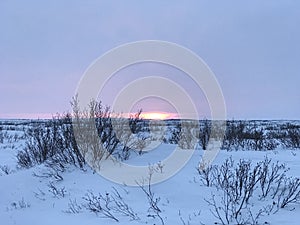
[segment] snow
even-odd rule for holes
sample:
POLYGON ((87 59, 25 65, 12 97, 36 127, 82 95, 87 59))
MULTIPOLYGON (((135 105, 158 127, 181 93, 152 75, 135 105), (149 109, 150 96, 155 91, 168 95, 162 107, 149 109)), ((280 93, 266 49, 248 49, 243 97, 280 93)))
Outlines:
MULTIPOLYGON (((28 169, 21 169, 17 167, 16 153, 24 148, 25 144, 22 126, 29 126, 22 124, 15 130, 7 130, 9 135, 18 135, 18 141, 5 142, 0 144, 0 167, 5 165, 11 170, 8 175, 0 170, 0 212, 1 224, 10 225, 30 225, 41 224, 46 225, 67 224, 78 225, 87 224, 91 225, 106 224, 161 224, 159 218, 147 217, 149 205, 146 197, 140 187, 133 187, 116 184, 102 177, 87 166, 83 171, 71 166, 61 173, 63 180, 58 181, 53 177, 47 177, 52 170, 44 164, 28 169), (84 202, 83 198, 88 191, 98 194, 112 193, 113 187, 117 189, 127 203, 141 219, 137 221, 132 221, 127 217, 117 214, 119 223, 111 219, 101 217, 84 209, 77 213, 67 213, 70 200, 76 200, 79 205, 84 202), (49 185, 52 181, 58 189, 65 188, 65 197, 54 196, 50 191, 49 185)), ((204 152, 198 148, 184 167, 172 177, 158 184, 152 186, 153 193, 160 200, 158 205, 162 211, 161 216, 166 224, 216 224, 220 222, 213 216, 205 199, 209 199, 212 192, 217 192, 213 188, 203 186, 196 169, 204 152)), ((266 155, 274 162, 284 163, 291 169, 287 172, 289 176, 300 177, 300 163, 299 152, 295 150, 277 149, 273 151, 220 151, 213 163, 220 166, 230 155, 236 162, 240 159, 251 159, 253 163, 263 160, 266 155)), ((173 152, 176 146, 169 144, 160 144, 154 149, 142 155, 134 154, 126 163, 133 165, 142 165, 146 166, 162 160, 173 152)), ((295 204, 287 208, 281 209, 275 214, 261 217, 261 222, 267 224, 281 224, 298 225, 300 218, 300 206, 295 204)), ((259 206, 264 203, 258 200, 252 204, 259 206)))

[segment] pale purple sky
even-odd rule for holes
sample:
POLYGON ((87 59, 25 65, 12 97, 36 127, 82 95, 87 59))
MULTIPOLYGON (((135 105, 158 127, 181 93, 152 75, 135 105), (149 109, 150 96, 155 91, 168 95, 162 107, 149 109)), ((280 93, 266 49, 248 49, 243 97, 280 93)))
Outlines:
MULTIPOLYGON (((158 0, 148 1, 52 0, 43 1, 35 0, 0 0, 0 117, 16 117, 37 116, 70 110, 69 102, 74 95, 78 83, 86 68, 97 58, 110 49, 129 42, 151 39, 175 42, 190 49, 196 53, 205 61, 215 74, 222 88, 226 103, 228 118, 255 119, 300 119, 300 1, 283 0, 273 1, 269 0, 235 1, 162 1, 158 0)), ((188 90, 195 100, 201 116, 206 116, 207 105, 200 92, 188 81, 178 75, 175 80, 188 90)), ((115 78, 116 88, 125 84, 125 80, 115 78)), ((111 96, 108 89, 100 98, 108 101, 111 96)), ((136 72, 131 79, 138 78, 140 70, 136 72)), ((145 69, 156 68, 152 65, 145 65, 145 69)), ((130 77, 129 70, 124 72, 130 77)), ((172 75, 167 75, 171 80, 172 75)))

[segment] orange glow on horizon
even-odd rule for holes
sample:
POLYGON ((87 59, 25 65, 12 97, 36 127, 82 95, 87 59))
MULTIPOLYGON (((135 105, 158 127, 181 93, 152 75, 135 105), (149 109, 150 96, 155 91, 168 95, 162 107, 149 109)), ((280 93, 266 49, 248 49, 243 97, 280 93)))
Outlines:
MULTIPOLYGON (((8 114, 0 114, 0 119, 50 119, 56 116, 56 114, 46 113, 10 113, 12 114, 6 113, 8 114)), ((174 113, 163 112, 155 111, 151 111, 149 112, 142 112, 140 117, 144 119, 155 120, 177 119, 179 118, 178 114, 174 113)), ((110 116, 114 118, 119 118, 121 115, 121 117, 130 118, 130 116, 134 114, 130 113, 122 113, 120 114, 115 114, 117 115, 111 114, 110 116)))
POLYGON ((172 113, 160 112, 142 112, 141 117, 145 119, 156 120, 158 120, 173 119, 177 118, 176 114, 172 113))

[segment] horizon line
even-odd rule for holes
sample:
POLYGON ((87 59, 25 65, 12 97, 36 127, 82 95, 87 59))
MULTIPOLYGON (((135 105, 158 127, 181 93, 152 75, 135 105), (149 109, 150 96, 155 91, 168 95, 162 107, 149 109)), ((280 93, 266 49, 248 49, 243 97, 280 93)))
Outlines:
MULTIPOLYGON (((3 120, 35 120, 52 119, 56 116, 60 115, 61 116, 62 116, 69 112, 61 113, 57 113, 59 112, 55 113, 4 113, 0 114, 0 119, 3 120)), ((266 120, 289 121, 299 121, 300 119, 300 118, 256 118, 251 118, 231 117, 227 117, 226 120, 266 120)), ((173 113, 161 112, 171 116, 167 117, 162 120, 177 120, 192 119, 194 118, 184 117, 178 117, 178 114, 173 113)), ((136 113, 126 113, 127 116, 123 116, 128 119, 130 115, 134 115, 136 113)), ((198 119, 200 120, 204 120, 206 119, 210 120, 212 119, 204 116, 198 119)), ((152 112, 156 113, 157 111, 150 111, 146 112, 142 112, 142 115, 146 113, 150 113, 152 112)), ((141 119, 146 119, 148 118, 143 118, 141 115, 141 119)), ((219 119, 214 119, 217 120, 219 119)))

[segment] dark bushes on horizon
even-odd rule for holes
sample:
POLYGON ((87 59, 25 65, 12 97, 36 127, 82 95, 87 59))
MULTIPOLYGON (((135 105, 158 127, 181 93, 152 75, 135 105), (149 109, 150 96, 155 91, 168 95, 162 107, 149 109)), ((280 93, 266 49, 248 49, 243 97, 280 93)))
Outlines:
MULTIPOLYGON (((269 150, 273 150, 280 146, 284 148, 296 149, 300 147, 300 126, 288 122, 284 123, 276 121, 251 121, 231 120, 226 122, 226 129, 221 148, 228 151, 237 150, 253 150, 258 151, 269 150)), ((199 120, 199 130, 197 133, 198 145, 204 150, 206 150, 211 134, 211 121, 207 120, 199 120)), ((169 129, 171 133, 169 136, 164 138, 165 143, 177 144, 180 139, 181 129, 180 121, 178 121, 176 125, 172 125, 169 129)))
MULTIPOLYGON (((125 118, 120 115, 113 115, 109 107, 104 107, 101 102, 91 101, 88 110, 80 110, 78 101, 75 97, 71 103, 73 110, 73 120, 70 114, 59 115, 50 120, 43 120, 40 122, 34 122, 30 128, 27 128, 25 136, 26 140, 26 147, 18 153, 17 157, 19 166, 28 168, 36 164, 40 164, 48 160, 60 164, 71 164, 81 168, 88 162, 94 168, 100 168, 101 161, 106 159, 112 155, 122 160, 128 160, 133 149, 138 149, 137 154, 141 153, 146 141, 149 130, 149 121, 140 118, 141 110, 137 113, 129 118, 125 118)), ((226 128, 224 137, 221 148, 228 151, 233 150, 253 150, 257 151, 268 150, 274 150, 279 146, 293 149, 300 148, 300 125, 289 123, 291 122, 261 121, 251 121, 231 120, 226 122, 226 128)), ((177 144, 182 148, 193 148, 196 142, 205 151, 211 137, 212 121, 208 120, 192 121, 171 120, 166 122, 166 127, 170 131, 165 133, 162 139, 165 143, 177 144), (200 124, 196 126, 194 122, 200 124)), ((0 142, 2 142, 2 136, 0 131, 0 142)), ((163 123, 158 124, 157 126, 162 126, 163 123)), ((220 132, 216 133, 223 133, 220 127, 220 132)))
POLYGON ((223 149, 230 150, 246 149, 251 150, 256 150, 260 151, 265 150, 273 150, 280 146, 293 149, 300 148, 300 126, 294 125, 289 124, 291 123, 279 123, 276 121, 233 121, 227 121, 226 132, 223 143, 223 149))
POLYGON ((266 131, 263 127, 256 123, 252 124, 246 121, 227 121, 226 131, 224 139, 222 148, 228 150, 236 150, 240 149, 259 150, 257 151, 266 150, 271 150, 275 149, 278 145, 278 141, 272 136, 268 133, 266 131))

